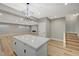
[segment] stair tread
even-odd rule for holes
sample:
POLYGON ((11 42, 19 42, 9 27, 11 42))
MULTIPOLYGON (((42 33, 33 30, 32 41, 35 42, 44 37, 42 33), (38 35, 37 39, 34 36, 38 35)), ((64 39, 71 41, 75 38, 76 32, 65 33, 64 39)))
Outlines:
POLYGON ((67 48, 69 48, 74 49, 79 51, 79 46, 74 46, 70 44, 67 44, 67 48))

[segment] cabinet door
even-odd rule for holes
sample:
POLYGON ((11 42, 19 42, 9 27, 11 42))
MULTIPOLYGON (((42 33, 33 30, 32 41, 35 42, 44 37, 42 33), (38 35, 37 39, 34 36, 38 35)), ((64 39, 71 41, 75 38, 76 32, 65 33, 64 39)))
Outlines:
POLYGON ((30 56, 36 56, 36 52, 35 49, 27 45, 25 45, 25 47, 27 50, 27 55, 30 56))
POLYGON ((16 51, 17 55, 20 56, 27 56, 27 50, 23 44, 21 42, 19 46, 17 46, 16 51))
POLYGON ((26 55, 26 50, 24 44, 18 40, 15 40, 14 38, 13 45, 13 49, 17 55, 22 56, 26 55))
POLYGON ((18 49, 19 49, 17 45, 18 45, 18 43, 17 40, 13 39, 12 47, 15 52, 18 55, 17 51, 18 52, 18 49), (18 48, 18 49, 17 49, 18 48))
POLYGON ((46 37, 46 23, 44 22, 40 22, 38 26, 38 30, 39 36, 46 37))
POLYGON ((18 56, 31 56, 35 55, 35 50, 34 52, 33 48, 27 45, 22 42, 18 41, 20 40, 15 40, 14 38, 13 45, 13 49, 18 56))

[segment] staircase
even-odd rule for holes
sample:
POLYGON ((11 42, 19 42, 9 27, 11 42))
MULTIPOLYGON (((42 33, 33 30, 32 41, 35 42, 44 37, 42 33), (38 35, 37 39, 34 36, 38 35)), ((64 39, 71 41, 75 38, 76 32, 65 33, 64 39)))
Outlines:
POLYGON ((66 47, 71 49, 78 50, 79 52, 79 39, 77 34, 75 33, 66 33, 66 47))

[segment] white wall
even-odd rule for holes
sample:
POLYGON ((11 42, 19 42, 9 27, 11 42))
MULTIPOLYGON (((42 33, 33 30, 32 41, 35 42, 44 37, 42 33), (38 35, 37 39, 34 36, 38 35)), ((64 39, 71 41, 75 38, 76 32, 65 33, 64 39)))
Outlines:
POLYGON ((65 18, 57 18, 59 19, 52 20, 51 23, 51 38, 54 38, 61 41, 64 39, 65 27, 65 18))

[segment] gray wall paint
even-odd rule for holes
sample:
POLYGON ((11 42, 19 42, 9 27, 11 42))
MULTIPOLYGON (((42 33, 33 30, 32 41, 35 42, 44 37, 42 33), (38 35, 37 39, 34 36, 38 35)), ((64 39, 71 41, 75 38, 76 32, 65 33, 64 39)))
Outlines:
POLYGON ((68 15, 67 17, 66 15, 66 32, 76 32, 76 27, 77 17, 72 15, 68 15))
POLYGON ((68 15, 67 17, 66 15, 66 32, 75 33, 77 33, 79 37, 79 16, 68 15))
POLYGON ((51 34, 50 28, 51 28, 50 24, 50 20, 51 19, 47 18, 46 23, 46 29, 47 33, 46 34, 49 39, 50 37, 50 32, 51 34))
POLYGON ((65 18, 60 18, 58 19, 52 20, 51 23, 51 38, 55 38, 59 40, 63 40, 65 31, 65 18))

